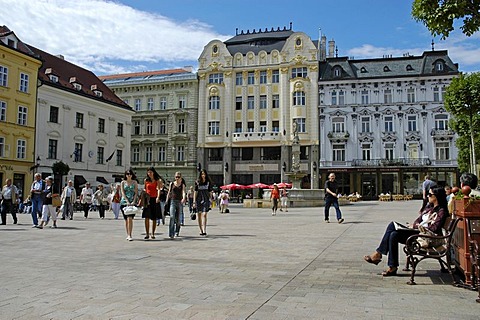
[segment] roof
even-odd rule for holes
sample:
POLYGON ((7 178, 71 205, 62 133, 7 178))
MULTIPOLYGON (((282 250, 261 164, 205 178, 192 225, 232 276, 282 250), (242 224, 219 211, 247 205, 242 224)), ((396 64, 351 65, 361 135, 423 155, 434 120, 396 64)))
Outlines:
POLYGON ((4 26, 0 26, 0 39, 13 35, 17 41, 17 43, 16 47, 12 47, 7 43, 2 42, 4 41, 0 41, 0 44, 4 45, 8 47, 21 52, 30 56, 32 56, 38 59, 35 55, 33 51, 18 38, 14 32, 10 30, 7 26, 3 25, 4 26))
POLYGON ((28 46, 35 54, 39 55, 43 63, 39 71, 39 79, 44 84, 84 96, 107 103, 112 104, 125 109, 132 110, 132 108, 116 95, 92 72, 67 61, 61 57, 53 55, 32 46, 28 46), (58 83, 51 80, 49 74, 58 77, 58 83), (81 85, 81 90, 77 90, 73 85, 76 83, 81 85), (100 91, 103 95, 97 96, 96 91, 100 91))
POLYGON ((290 29, 282 29, 272 30, 258 31, 253 30, 251 33, 248 29, 245 34, 243 31, 232 38, 225 41, 224 43, 232 56, 239 52, 244 55, 251 51, 257 54, 261 51, 265 51, 269 53, 274 50, 281 51, 286 41, 294 32, 290 29))
POLYGON ((163 70, 153 71, 149 71, 133 73, 129 73, 110 75, 99 76, 98 78, 103 81, 108 80, 127 80, 135 78, 138 79, 148 79, 154 77, 163 77, 187 73, 191 73, 191 70, 180 68, 178 69, 163 70))

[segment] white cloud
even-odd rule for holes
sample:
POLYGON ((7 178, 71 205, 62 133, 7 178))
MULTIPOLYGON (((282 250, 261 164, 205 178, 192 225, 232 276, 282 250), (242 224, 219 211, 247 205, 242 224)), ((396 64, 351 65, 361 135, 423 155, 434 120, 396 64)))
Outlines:
POLYGON ((23 41, 49 53, 65 55, 65 59, 97 73, 112 73, 136 71, 146 65, 159 62, 171 65, 180 64, 187 61, 196 61, 205 45, 213 39, 226 40, 229 36, 218 34, 208 25, 199 21, 191 20, 179 22, 160 15, 140 11, 115 2, 96 0, 78 0, 74 1, 54 0, 0 0, 0 7, 7 8, 0 23, 9 27, 23 41), (126 66, 132 62, 136 63, 134 67, 126 66))

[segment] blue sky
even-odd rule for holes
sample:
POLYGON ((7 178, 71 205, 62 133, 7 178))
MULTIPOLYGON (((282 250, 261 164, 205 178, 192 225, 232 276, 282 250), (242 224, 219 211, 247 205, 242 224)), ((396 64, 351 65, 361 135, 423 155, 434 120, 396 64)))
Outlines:
MULTIPOLYGON (((85 67, 99 75, 173 68, 188 66, 197 67, 197 59, 205 45, 213 39, 225 40, 235 35, 235 29, 247 30, 283 27, 292 22, 294 31, 306 32, 314 41, 318 39, 320 31, 329 40, 335 39, 339 55, 359 58, 376 58, 385 55, 401 56, 406 53, 418 55, 431 48, 432 37, 426 27, 411 18, 411 0, 340 0, 334 1, 312 0, 294 1, 280 0, 274 1, 185 0, 169 1, 131 0, 113 1, 91 0, 0 0, 2 11, 0 23, 8 26, 23 41, 53 54, 63 54, 67 60, 85 67)), ((458 63, 461 71, 480 71, 480 32, 469 38, 462 35, 457 28, 446 41, 435 38, 435 50, 447 49, 452 60, 458 63)))

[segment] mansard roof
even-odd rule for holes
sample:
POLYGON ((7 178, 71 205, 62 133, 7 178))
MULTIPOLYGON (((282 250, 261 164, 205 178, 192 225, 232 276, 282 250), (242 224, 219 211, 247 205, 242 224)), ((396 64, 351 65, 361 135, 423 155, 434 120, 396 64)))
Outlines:
POLYGON ((251 51, 256 54, 263 50, 269 53, 274 50, 281 51, 286 41, 294 32, 290 26, 288 30, 285 26, 283 29, 277 28, 277 30, 272 29, 270 30, 265 29, 263 32, 261 29, 255 32, 255 28, 251 33, 248 29, 246 32, 242 31, 232 38, 225 41, 224 43, 232 56, 239 52, 244 55, 251 51))
POLYGON ((129 73, 110 75, 99 76, 99 79, 105 82, 114 81, 116 80, 121 81, 134 81, 152 79, 161 79, 172 76, 177 75, 188 74, 192 74, 192 68, 187 67, 185 68, 181 68, 164 70, 148 71, 143 72, 129 73))
POLYGON ((426 51, 420 56, 414 56, 408 55, 401 57, 389 57, 370 59, 362 59, 356 60, 343 57, 328 58, 320 63, 319 81, 343 80, 352 79, 359 80, 363 79, 412 77, 438 75, 451 75, 458 74, 458 64, 452 62, 446 49, 441 51, 426 51), (440 61, 443 65, 443 71, 436 70, 436 63, 440 61), (335 69, 339 70, 335 75, 335 69))
POLYGON ((39 71, 39 79, 43 84, 84 96, 107 103, 112 104, 125 109, 132 110, 123 100, 118 97, 92 72, 67 61, 62 58, 64 57, 55 56, 32 46, 28 45, 33 52, 40 57, 43 63, 39 71), (58 81, 52 81, 47 73, 52 74, 58 77, 58 81), (103 94, 100 96, 95 93, 99 91, 103 94), (80 84, 81 86, 75 87, 75 84, 80 84), (46 72, 48 68, 49 72, 46 72), (50 72, 54 70, 54 73, 50 72))

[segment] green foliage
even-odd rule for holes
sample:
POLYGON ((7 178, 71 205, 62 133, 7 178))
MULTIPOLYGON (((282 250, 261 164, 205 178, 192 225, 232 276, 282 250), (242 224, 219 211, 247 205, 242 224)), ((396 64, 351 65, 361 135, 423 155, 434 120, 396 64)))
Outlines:
POLYGON ((454 20, 463 19, 463 24, 460 28, 465 35, 470 36, 480 29, 480 2, 477 0, 414 0, 412 7, 412 15, 415 20, 423 23, 434 36, 440 35, 442 39, 446 39, 454 28, 453 24, 454 20))
POLYGON ((61 161, 57 162, 55 162, 52 166, 52 172, 56 175, 61 175, 59 176, 67 175, 70 170, 70 167, 66 164, 61 161))

